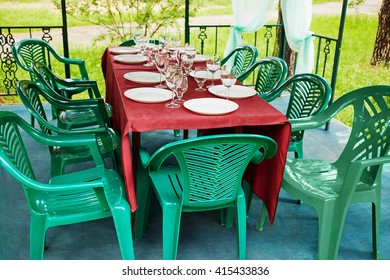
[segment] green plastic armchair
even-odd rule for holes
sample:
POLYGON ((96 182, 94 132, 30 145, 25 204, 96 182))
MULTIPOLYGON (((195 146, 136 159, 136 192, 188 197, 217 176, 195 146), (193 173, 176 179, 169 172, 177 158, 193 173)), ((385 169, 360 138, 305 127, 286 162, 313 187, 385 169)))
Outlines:
MULTIPOLYGON (((100 114, 100 110, 103 105, 97 103, 92 100, 75 100, 61 101, 54 99, 35 83, 31 81, 24 80, 17 83, 16 89, 21 100, 31 115, 37 120, 40 130, 47 134, 79 135, 81 134, 92 133, 97 135, 99 149, 104 157, 112 159, 114 169, 119 170, 121 165, 120 150, 120 138, 119 134, 111 128, 107 127, 105 121, 100 114), (70 110, 90 110, 96 113, 96 119, 100 121, 100 126, 75 129, 65 129, 59 128, 48 121, 42 102, 43 100, 55 105, 58 108, 65 111, 70 110)), ((76 147, 61 147, 57 146, 49 146, 51 158, 51 177, 63 174, 64 170, 66 164, 72 164, 89 161, 93 159, 91 154, 88 148, 84 146, 76 147)))
POLYGON ((109 126, 111 126, 112 108, 108 103, 105 103, 100 94, 96 81, 69 81, 62 79, 57 76, 45 65, 39 62, 33 61, 31 64, 32 70, 39 81, 38 85, 40 85, 44 91, 51 95, 53 98, 63 102, 71 103, 72 101, 67 93, 67 90, 77 87, 91 90, 91 94, 89 99, 78 99, 73 101, 75 104, 89 101, 89 103, 95 103, 99 105, 99 115, 91 109, 87 107, 79 108, 75 107, 69 111, 64 111, 60 109, 53 104, 52 105, 55 109, 58 120, 58 126, 65 128, 82 127, 95 125, 99 123, 98 118, 102 119, 109 126))
POLYGON ((96 135, 91 134, 75 135, 48 135, 37 130, 13 112, 0 111, 0 166, 6 170, 14 179, 20 182, 24 190, 30 212, 30 259, 43 259, 47 228, 61 226, 106 218, 112 216, 116 230, 120 249, 123 259, 134 259, 131 224, 131 211, 126 199, 123 180, 119 173, 104 167, 103 159, 100 154, 99 147, 95 144, 98 140, 96 135), (25 145, 26 141, 36 141, 43 145, 54 146, 63 146, 74 147, 85 146, 89 148, 97 167, 51 178, 48 183, 37 181, 33 168, 34 162, 29 159, 29 153, 25 145))
MULTIPOLYGON (((39 82, 31 67, 31 62, 36 61, 41 63, 52 69, 52 65, 56 64, 74 66, 79 71, 74 77, 67 80, 72 81, 89 80, 87 71, 84 60, 64 57, 59 54, 50 44, 44 41, 36 39, 24 39, 17 42, 12 46, 12 54, 17 64, 23 69, 29 72, 32 81, 39 82)), ((68 98, 75 94, 85 91, 85 88, 76 86, 67 90, 68 98)), ((71 72, 75 73, 76 71, 71 72)))
MULTIPOLYGON (((381 198, 381 178, 383 165, 390 162, 389 150, 390 144, 390 85, 378 85, 357 89, 342 96, 335 101, 324 111, 317 115, 297 120, 291 120, 292 130, 297 131, 317 128, 329 122, 334 116, 347 107, 353 107, 353 121, 349 138, 341 154, 335 162, 330 162, 318 159, 289 159, 286 164, 283 181, 283 189, 304 203, 314 208, 318 215, 319 228, 318 239, 318 259, 336 259, 347 213, 351 203, 372 203, 372 237, 374 258, 380 258, 378 243, 379 236, 381 198)), ((265 220, 261 219, 257 229, 262 229, 265 220)))
MULTIPOLYGON (((288 105, 285 114, 289 120, 297 119, 315 115, 323 111, 328 106, 332 96, 332 91, 330 86, 324 78, 316 74, 307 73, 305 74, 298 74, 291 77, 274 90, 270 91, 267 95, 263 97, 266 101, 270 102, 274 100, 284 92, 288 91, 290 95, 288 105)), ((297 158, 303 158, 303 144, 304 130, 292 132, 289 147, 289 151, 294 153, 297 158)))
POLYGON ((238 81, 244 84, 246 79, 254 74, 253 84, 254 88, 259 96, 265 99, 266 96, 276 88, 280 86, 285 80, 287 76, 288 70, 287 64, 283 59, 276 57, 266 57, 258 60, 250 67, 243 73, 237 77, 238 81))
POLYGON ((256 60, 258 56, 258 51, 256 47, 252 45, 244 44, 246 45, 239 46, 234 49, 220 61, 222 66, 228 63, 228 62, 232 64, 231 65, 236 67, 237 71, 237 75, 241 75, 242 74, 250 67, 251 67, 256 60))
POLYGON ((147 222, 150 194, 150 182, 153 187, 162 208, 163 216, 163 259, 176 259, 180 227, 181 213, 224 209, 231 207, 236 208, 237 223, 238 259, 246 259, 246 219, 244 194, 241 185, 242 177, 249 162, 259 163, 265 158, 273 157, 277 148, 276 142, 268 137, 257 135, 232 134, 207 136, 181 140, 167 144, 150 156, 144 148, 140 149, 140 161, 137 179, 137 199, 139 207, 136 212, 135 239, 142 238, 147 222), (163 165, 166 159, 172 156, 177 160, 178 165, 163 165))

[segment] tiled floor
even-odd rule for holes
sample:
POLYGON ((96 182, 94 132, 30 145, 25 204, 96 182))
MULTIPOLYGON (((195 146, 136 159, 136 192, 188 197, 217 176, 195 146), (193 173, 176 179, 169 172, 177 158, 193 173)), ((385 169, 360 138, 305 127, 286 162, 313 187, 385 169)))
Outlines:
MULTIPOLYGON (((315 211, 306 204, 298 205, 294 199, 282 190, 280 196, 275 222, 272 226, 268 222, 263 232, 256 231, 255 226, 260 213, 261 203, 258 198, 254 199, 247 222, 247 259, 252 260, 296 260, 317 259, 317 217, 315 211)), ((45 259, 85 259, 89 260, 106 259, 121 259, 114 228, 111 218, 87 223, 53 228, 48 231, 47 240, 48 248, 45 253, 45 259)), ((204 213, 184 213, 181 228, 178 255, 178 259, 203 259, 232 260, 236 258, 236 229, 228 229, 219 225, 219 211, 204 213)), ((0 168, 0 259, 22 260, 29 258, 29 215, 22 188, 0 168)), ((367 260, 372 259, 371 226, 371 204, 356 204, 351 206, 348 214, 339 252, 338 259, 367 260)), ((336 159, 348 134, 348 128, 333 120, 328 131, 318 129, 305 133, 305 157, 323 157, 330 160, 336 159)), ((161 215, 159 203, 154 202, 146 234, 143 240, 134 240, 135 259, 162 259, 161 228, 161 215)), ((390 168, 386 166, 383 175, 382 210, 380 237, 379 243, 383 259, 390 260, 390 197, 389 182, 390 168)), ((163 144, 177 139, 170 130, 146 133, 142 134, 142 142, 152 150, 163 144)), ((48 161, 42 158, 48 153, 44 147, 39 147, 34 143, 30 143, 30 148, 34 150, 32 155, 37 172, 42 179, 47 179, 48 161)), ((11 110, 29 119, 22 106, 0 106, 0 110, 11 110)))

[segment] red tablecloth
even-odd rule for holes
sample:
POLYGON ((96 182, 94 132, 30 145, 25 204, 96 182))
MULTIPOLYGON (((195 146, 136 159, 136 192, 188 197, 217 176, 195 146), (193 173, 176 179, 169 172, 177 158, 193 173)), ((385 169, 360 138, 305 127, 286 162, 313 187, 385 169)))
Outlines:
MULTIPOLYGON (((290 137, 291 127, 285 115, 257 96, 244 99, 233 99, 239 106, 238 110, 226 115, 214 116, 199 115, 188 110, 182 106, 177 109, 166 108, 165 103, 149 104, 139 103, 131 100, 124 96, 124 91, 128 89, 147 85, 138 84, 127 80, 123 77, 125 73, 135 71, 149 71, 158 72, 155 67, 146 67, 141 64, 124 64, 113 60, 113 55, 107 48, 102 57, 102 68, 106 83, 106 101, 113 106, 113 127, 121 133, 122 143, 123 174, 132 211, 136 210, 137 206, 130 144, 129 133, 137 133, 154 130, 173 129, 210 129, 243 127, 242 131, 246 133, 252 133, 270 136, 278 143, 278 152, 272 159, 266 160, 258 165, 251 165, 244 177, 252 184, 253 192, 265 202, 269 213, 270 221, 273 222, 278 200, 290 137)), ((208 92, 195 92, 196 82, 191 76, 189 82, 189 89, 184 96, 185 100, 203 97, 216 97, 208 92)), ((215 80, 216 84, 221 82, 215 80)))

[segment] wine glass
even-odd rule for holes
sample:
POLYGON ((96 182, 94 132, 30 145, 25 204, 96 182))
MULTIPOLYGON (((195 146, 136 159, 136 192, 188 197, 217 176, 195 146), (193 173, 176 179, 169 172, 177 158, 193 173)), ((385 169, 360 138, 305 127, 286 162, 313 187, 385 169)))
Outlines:
POLYGON ((145 66, 154 66, 153 59, 153 52, 157 47, 154 45, 149 43, 149 39, 146 43, 145 41, 144 53, 145 52, 148 59, 147 63, 143 64, 145 66))
POLYGON ((171 41, 175 48, 176 48, 180 45, 181 41, 181 35, 179 30, 174 30, 171 34, 171 41))
POLYGON ((181 85, 177 88, 177 101, 175 102, 182 103, 186 101, 183 99, 182 98, 184 94, 188 89, 188 77, 185 75, 183 75, 182 81, 181 85))
POLYGON ((215 86, 214 81, 214 77, 215 73, 219 70, 220 66, 220 55, 216 54, 212 54, 214 55, 209 56, 206 61, 206 65, 208 69, 211 73, 212 75, 212 79, 211 84, 207 87, 210 87, 215 86))
POLYGON ((230 87, 231 87, 235 84, 236 80, 237 72, 237 68, 234 66, 232 66, 231 69, 226 68, 228 67, 223 67, 221 70, 221 81, 223 85, 227 88, 226 97, 226 99, 229 99, 229 95, 230 87))
POLYGON ((167 85, 172 91, 172 97, 171 102, 166 104, 165 106, 169 108, 179 108, 180 106, 179 104, 175 103, 174 99, 177 94, 177 90, 180 85, 181 85, 183 77, 183 74, 180 67, 175 66, 173 64, 169 65, 168 65, 165 71, 166 75, 166 79, 165 80, 167 85))
POLYGON ((194 90, 201 92, 206 91, 206 89, 202 87, 207 79, 208 73, 208 71, 206 67, 196 67, 194 71, 194 78, 196 81, 199 87, 194 90))
POLYGON ((168 54, 164 52, 158 52, 155 57, 155 64, 160 74, 160 81, 159 85, 157 85, 154 87, 161 88, 166 88, 166 87, 162 82, 162 76, 165 70, 167 63, 166 63, 168 59, 168 54))
POLYGON ((188 76, 191 70, 191 68, 193 64, 193 58, 192 58, 185 53, 181 56, 181 64, 184 70, 185 74, 186 75, 188 76))
POLYGON ((187 56, 192 60, 194 59, 197 53, 196 46, 196 44, 194 43, 187 43, 185 46, 184 51, 187 56))

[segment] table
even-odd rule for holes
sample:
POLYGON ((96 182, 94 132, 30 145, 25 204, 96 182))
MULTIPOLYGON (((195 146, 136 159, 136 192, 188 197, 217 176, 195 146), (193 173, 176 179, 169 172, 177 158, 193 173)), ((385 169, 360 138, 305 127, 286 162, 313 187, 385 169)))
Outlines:
MULTIPOLYGON (((233 99, 239 106, 238 110, 225 115, 213 116, 199 115, 188 110, 182 106, 177 109, 166 108, 165 103, 146 104, 133 101, 124 96, 124 91, 131 88, 146 86, 124 79, 124 73, 135 71, 149 71, 158 72, 155 67, 147 67, 140 64, 125 64, 118 62, 113 59, 114 54, 110 52, 108 47, 102 56, 101 64, 106 84, 106 101, 113 106, 113 127, 121 133, 122 141, 122 149, 123 173, 128 199, 133 212, 137 209, 131 145, 129 135, 133 134, 133 144, 138 145, 140 133, 153 130, 175 129, 179 130, 202 129, 215 129, 219 132, 223 129, 240 127, 243 133, 252 133, 266 135, 274 139, 278 145, 278 150, 274 158, 263 161, 260 165, 249 165, 245 177, 252 185, 253 193, 262 199, 267 207, 271 223, 273 223, 276 210, 289 143, 291 127, 285 115, 259 97, 255 96, 243 99, 233 99)), ((195 80, 189 76, 189 89, 185 94, 185 99, 208 97, 216 97, 208 92, 198 92, 194 90, 197 86, 195 80)), ((221 81, 215 81, 216 85, 221 81)))

